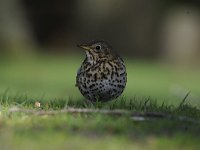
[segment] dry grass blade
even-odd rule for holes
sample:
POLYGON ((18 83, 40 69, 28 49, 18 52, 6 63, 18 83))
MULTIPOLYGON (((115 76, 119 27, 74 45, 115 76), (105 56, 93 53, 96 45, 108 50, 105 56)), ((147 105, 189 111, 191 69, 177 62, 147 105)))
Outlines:
POLYGON ((127 116, 131 117, 132 120, 137 121, 142 121, 152 119, 167 119, 174 120, 183 121, 200 124, 200 122, 192 118, 191 118, 184 116, 175 116, 170 114, 158 112, 135 112, 119 109, 112 110, 102 109, 88 109, 74 108, 70 108, 59 110, 51 110, 45 111, 47 110, 28 109, 22 109, 14 107, 15 108, 10 108, 9 112, 10 114, 17 113, 25 113, 27 114, 40 116, 45 115, 50 115, 69 114, 89 114, 87 115, 98 114, 114 116, 127 116))

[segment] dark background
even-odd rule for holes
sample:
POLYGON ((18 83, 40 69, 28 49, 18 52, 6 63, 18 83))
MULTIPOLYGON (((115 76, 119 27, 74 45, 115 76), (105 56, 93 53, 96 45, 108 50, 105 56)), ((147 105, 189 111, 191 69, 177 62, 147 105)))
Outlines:
POLYGON ((15 56, 32 52, 37 52, 65 54, 77 53, 76 44, 95 39, 103 39, 107 41, 118 51, 124 55, 134 58, 155 59, 164 59, 177 62, 184 60, 189 62, 196 59, 199 54, 199 47, 200 33, 199 29, 200 23, 200 1, 168 0, 127 0, 123 1, 119 0, 60 0, 56 1, 52 0, 9 0, 11 1, 1 0, 0 5, 0 20, 1 24, 0 31, 0 47, 2 54, 15 55, 15 56))

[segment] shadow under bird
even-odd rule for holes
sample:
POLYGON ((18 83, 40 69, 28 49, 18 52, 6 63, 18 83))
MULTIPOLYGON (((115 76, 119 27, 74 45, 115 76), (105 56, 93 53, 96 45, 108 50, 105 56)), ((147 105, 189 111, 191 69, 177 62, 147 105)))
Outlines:
POLYGON ((86 53, 86 57, 82 64, 77 73, 76 80, 76 85, 79 89, 82 95, 88 100, 92 102, 96 102, 98 101, 105 102, 116 98, 120 96, 122 93, 126 85, 127 79, 127 77, 126 68, 123 59, 113 51, 111 46, 106 42, 102 40, 97 40, 99 41, 91 41, 91 42, 78 45, 78 47, 84 49, 86 53))

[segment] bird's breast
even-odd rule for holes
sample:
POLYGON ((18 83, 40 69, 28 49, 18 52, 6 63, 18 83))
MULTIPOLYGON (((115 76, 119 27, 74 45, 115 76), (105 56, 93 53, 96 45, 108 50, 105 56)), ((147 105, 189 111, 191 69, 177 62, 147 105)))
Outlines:
POLYGON ((123 63, 117 62, 118 63, 112 62, 99 62, 98 64, 92 65, 88 63, 83 63, 78 73, 77 72, 76 83, 81 93, 87 98, 91 100, 94 100, 101 99, 105 101, 115 98, 116 98, 121 95, 126 85, 127 78, 126 75, 126 69, 123 63))
POLYGON ((92 66, 88 65, 83 65, 83 69, 84 68, 78 76, 77 74, 77 81, 78 85, 87 89, 101 88, 104 87, 104 90, 108 90, 112 88, 118 89, 116 88, 121 88, 125 87, 126 81, 126 70, 124 65, 123 64, 119 64, 112 62, 100 62, 92 66))

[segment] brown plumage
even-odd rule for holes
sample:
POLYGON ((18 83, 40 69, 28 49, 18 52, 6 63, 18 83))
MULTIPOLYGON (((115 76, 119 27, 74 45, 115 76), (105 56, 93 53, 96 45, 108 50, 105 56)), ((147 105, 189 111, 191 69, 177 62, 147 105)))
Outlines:
POLYGON ((86 53, 86 57, 77 73, 76 80, 76 86, 77 86, 84 97, 93 102, 100 101, 104 102, 107 101, 114 99, 121 95, 126 85, 127 79, 126 69, 123 61, 121 57, 114 52, 109 44, 104 41, 93 41, 88 43, 77 45, 80 47, 84 49, 86 53))

